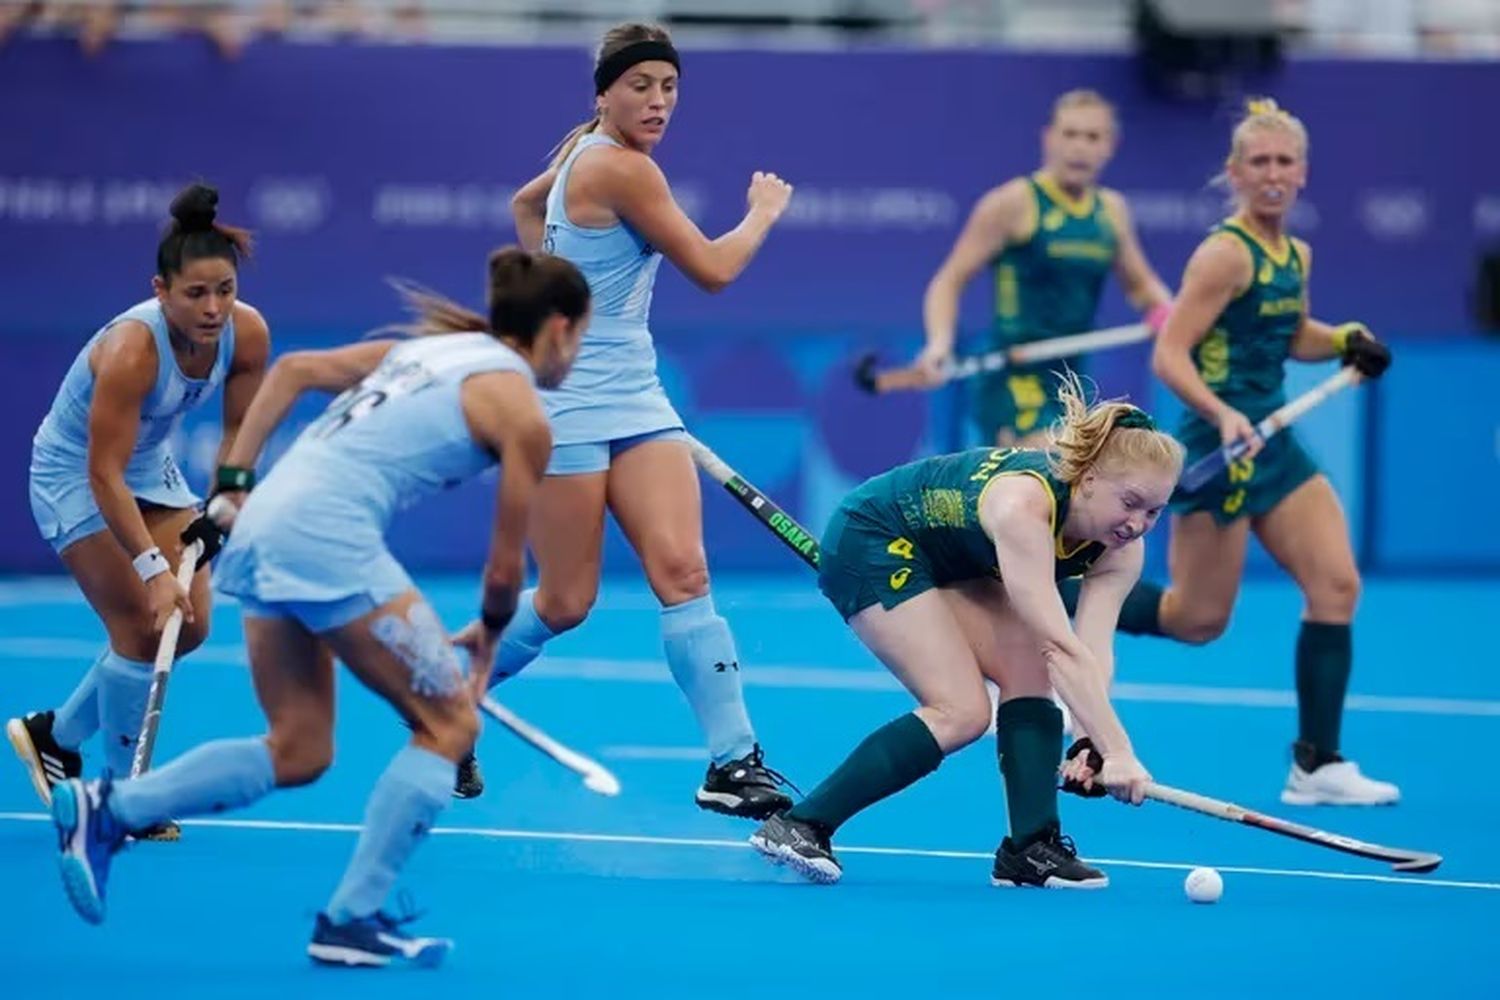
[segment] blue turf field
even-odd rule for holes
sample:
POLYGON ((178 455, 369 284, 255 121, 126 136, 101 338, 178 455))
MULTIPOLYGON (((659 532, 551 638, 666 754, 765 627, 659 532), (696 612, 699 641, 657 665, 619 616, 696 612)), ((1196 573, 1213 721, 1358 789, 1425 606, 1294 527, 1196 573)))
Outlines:
MULTIPOLYGON (((336 765, 316 787, 272 796, 252 811, 186 827, 180 844, 139 844, 117 860, 106 925, 92 929, 74 917, 57 883, 50 830, 19 765, 0 759, 0 880, 8 901, 0 920, 0 997, 411 997, 415 990, 495 997, 648 996, 1027 996, 1044 989, 1071 995, 1500 996, 1500 972, 1489 955, 1500 918, 1497 796, 1485 777, 1500 724, 1500 656, 1462 638, 1500 605, 1500 582, 1369 584, 1356 631, 1356 668, 1344 744, 1372 775, 1401 783, 1404 803, 1378 811, 1294 810, 1277 802, 1295 716, 1289 687, 1299 598, 1284 584, 1250 583, 1228 636, 1204 650, 1147 640, 1120 640, 1118 702, 1144 760, 1160 780, 1383 843, 1440 851, 1448 860, 1433 876, 1399 877, 1379 865, 1160 806, 1064 799, 1064 826, 1114 880, 1103 893, 1019 892, 990 889, 988 856, 1005 830, 992 737, 947 761, 935 776, 850 822, 838 839, 847 874, 836 888, 804 886, 745 847, 751 824, 698 812, 691 795, 703 772, 693 720, 661 662, 654 603, 639 583, 609 580, 593 618, 500 695, 514 710, 615 770, 625 787, 619 799, 602 798, 495 726, 480 744, 490 790, 481 800, 455 803, 402 881, 428 915, 416 927, 459 941, 444 971, 344 972, 311 968, 301 949, 351 849, 367 789, 406 735, 389 710, 342 674, 336 765), (1217 907, 1190 905, 1180 887, 1186 868, 1219 865, 1228 887, 1217 907)), ((716 599, 737 632, 751 708, 770 762, 809 788, 867 732, 910 706, 801 575, 719 580, 716 599)), ((1 713, 58 703, 96 652, 103 633, 66 580, 0 582, 1 713)), ((157 761, 208 738, 259 732, 233 607, 219 608, 211 641, 173 676, 157 761)), ((474 585, 434 580, 429 592, 452 627, 472 608, 474 585)))

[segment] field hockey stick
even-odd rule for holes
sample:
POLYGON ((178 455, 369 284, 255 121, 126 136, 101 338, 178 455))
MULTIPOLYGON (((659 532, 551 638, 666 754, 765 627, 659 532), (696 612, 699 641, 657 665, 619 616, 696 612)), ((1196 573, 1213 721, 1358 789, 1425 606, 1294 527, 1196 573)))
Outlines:
POLYGON ((744 479, 698 439, 689 435, 688 441, 695 463, 712 479, 721 485, 804 561, 815 570, 819 568, 821 552, 817 538, 762 492, 744 479))
MULTIPOLYGON (((1346 366, 1317 386, 1272 412, 1255 426, 1256 435, 1263 443, 1334 394, 1359 380, 1358 370, 1346 366)), ((1241 458, 1250 450, 1251 443, 1239 438, 1195 462, 1184 471, 1179 484, 1184 491, 1190 493, 1200 489, 1231 464, 1241 458)))
POLYGON ((484 712, 541 753, 581 776, 585 787, 601 795, 616 796, 621 792, 621 784, 614 774, 595 761, 563 745, 487 695, 479 702, 484 712))
MULTIPOLYGON (((1332 849, 1393 864, 1396 870, 1406 872, 1431 872, 1442 862, 1441 855, 1384 847, 1251 811, 1240 806, 1151 782, 1146 789, 1147 798, 1332 849)), ((820 556, 818 544, 806 530, 696 439, 689 438, 695 461, 811 566, 817 568, 820 556)))
MULTIPOLYGON (((1149 326, 1141 323, 1038 341, 953 360, 943 368, 944 381, 963 380, 980 374, 997 372, 1012 366, 1062 358, 1147 341, 1153 335, 1149 326)), ((882 394, 895 391, 928 389, 924 374, 914 365, 877 371, 877 356, 872 353, 862 357, 854 369, 854 380, 861 389, 872 394, 882 394)))
MULTIPOLYGON (((145 713, 135 747, 131 765, 130 777, 137 777, 148 770, 153 753, 170 674, 174 664, 183 618, 183 611, 179 608, 172 611, 165 624, 155 657, 145 713)), ((190 591, 198 560, 203 550, 203 541, 194 541, 183 550, 175 578, 182 589, 190 591)))
POLYGON ((1164 785, 1148 783, 1145 792, 1147 798, 1231 822, 1241 824, 1327 848, 1366 858, 1391 863, 1397 872, 1427 873, 1435 870, 1443 860, 1439 854, 1381 846, 1248 810, 1240 806, 1164 785))

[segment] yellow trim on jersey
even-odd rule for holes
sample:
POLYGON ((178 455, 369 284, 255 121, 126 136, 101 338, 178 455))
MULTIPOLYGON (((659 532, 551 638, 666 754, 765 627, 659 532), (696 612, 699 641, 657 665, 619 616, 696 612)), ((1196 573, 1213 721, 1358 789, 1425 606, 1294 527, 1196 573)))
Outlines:
POLYGON ((1019 285, 1014 265, 1002 262, 995 267, 996 316, 1006 319, 1014 319, 1020 316, 1019 285))
POLYGON ((1031 176, 1039 188, 1060 207, 1075 218, 1087 218, 1095 212, 1098 203, 1097 188, 1091 186, 1079 197, 1074 197, 1065 192, 1045 171, 1037 171, 1031 176))
POLYGON ((1058 559, 1067 559, 1076 555, 1091 543, 1088 539, 1078 543, 1072 550, 1065 550, 1062 537, 1057 537, 1055 543, 1055 554, 1058 559))
POLYGON ((1225 219, 1223 224, 1226 228, 1230 228, 1243 235, 1262 249, 1274 264, 1279 267, 1286 267, 1291 260, 1294 249, 1291 238, 1283 234, 1282 239, 1282 246, 1279 253, 1260 236, 1243 223, 1238 216, 1225 219))
POLYGON ((1051 485, 1043 474, 1036 470, 1027 469, 996 472, 985 484, 976 498, 976 519, 988 491, 999 479, 1012 476, 1025 475, 1034 477, 1043 486, 1047 493, 1051 504, 1051 510, 1049 516, 1049 530, 1055 537, 1057 530, 1057 499, 1051 485))

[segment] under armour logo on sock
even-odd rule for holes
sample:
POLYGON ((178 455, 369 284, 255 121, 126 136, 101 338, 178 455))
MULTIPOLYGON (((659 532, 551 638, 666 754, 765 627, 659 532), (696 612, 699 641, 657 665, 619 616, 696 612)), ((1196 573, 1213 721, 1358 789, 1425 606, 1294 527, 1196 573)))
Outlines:
POLYGON ((714 664, 715 671, 722 673, 732 669, 733 671, 738 672, 740 668, 737 661, 724 662, 720 661, 714 664))

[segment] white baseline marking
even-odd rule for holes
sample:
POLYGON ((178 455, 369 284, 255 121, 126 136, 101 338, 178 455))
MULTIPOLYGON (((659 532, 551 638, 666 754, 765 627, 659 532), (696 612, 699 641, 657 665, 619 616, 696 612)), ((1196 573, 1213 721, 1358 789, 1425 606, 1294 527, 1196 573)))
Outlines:
MULTIPOLYGON (((1292 709, 1297 703, 1292 690, 1117 682, 1112 693, 1115 700, 1125 702, 1253 708, 1292 709)), ((903 690, 893 676, 882 670, 842 669, 810 665, 751 665, 741 673, 743 684, 754 687, 859 692, 898 692, 903 690)), ((665 685, 675 683, 664 664, 655 660, 547 657, 526 671, 526 677, 538 680, 584 680, 665 685)), ((1500 700, 1391 695, 1349 694, 1346 699, 1346 710, 1377 713, 1500 718, 1500 700)), ((0 658, 72 660, 82 666, 94 661, 102 647, 102 641, 39 637, 0 637, 0 658)), ((191 654, 191 663, 245 667, 246 663, 243 647, 225 644, 209 644, 191 654)))
MULTIPOLYGON (((749 850, 746 841, 703 838, 692 838, 475 827, 436 827, 430 831, 432 835, 496 839, 749 850)), ((1219 871, 1239 874, 1499 891, 1500 882, 1484 882, 1310 870, 1218 865, 1219 871)), ((200 819, 182 821, 183 826, 264 831, 358 834, 360 824, 298 821, 200 819)), ((992 852, 983 852, 856 846, 839 848, 839 853, 954 860, 993 860, 992 852)), ((1198 864, 1094 857, 1089 863, 1156 870, 1192 870, 1198 864)), ((0 812, 0 822, 48 822, 51 817, 43 813, 0 812)))

